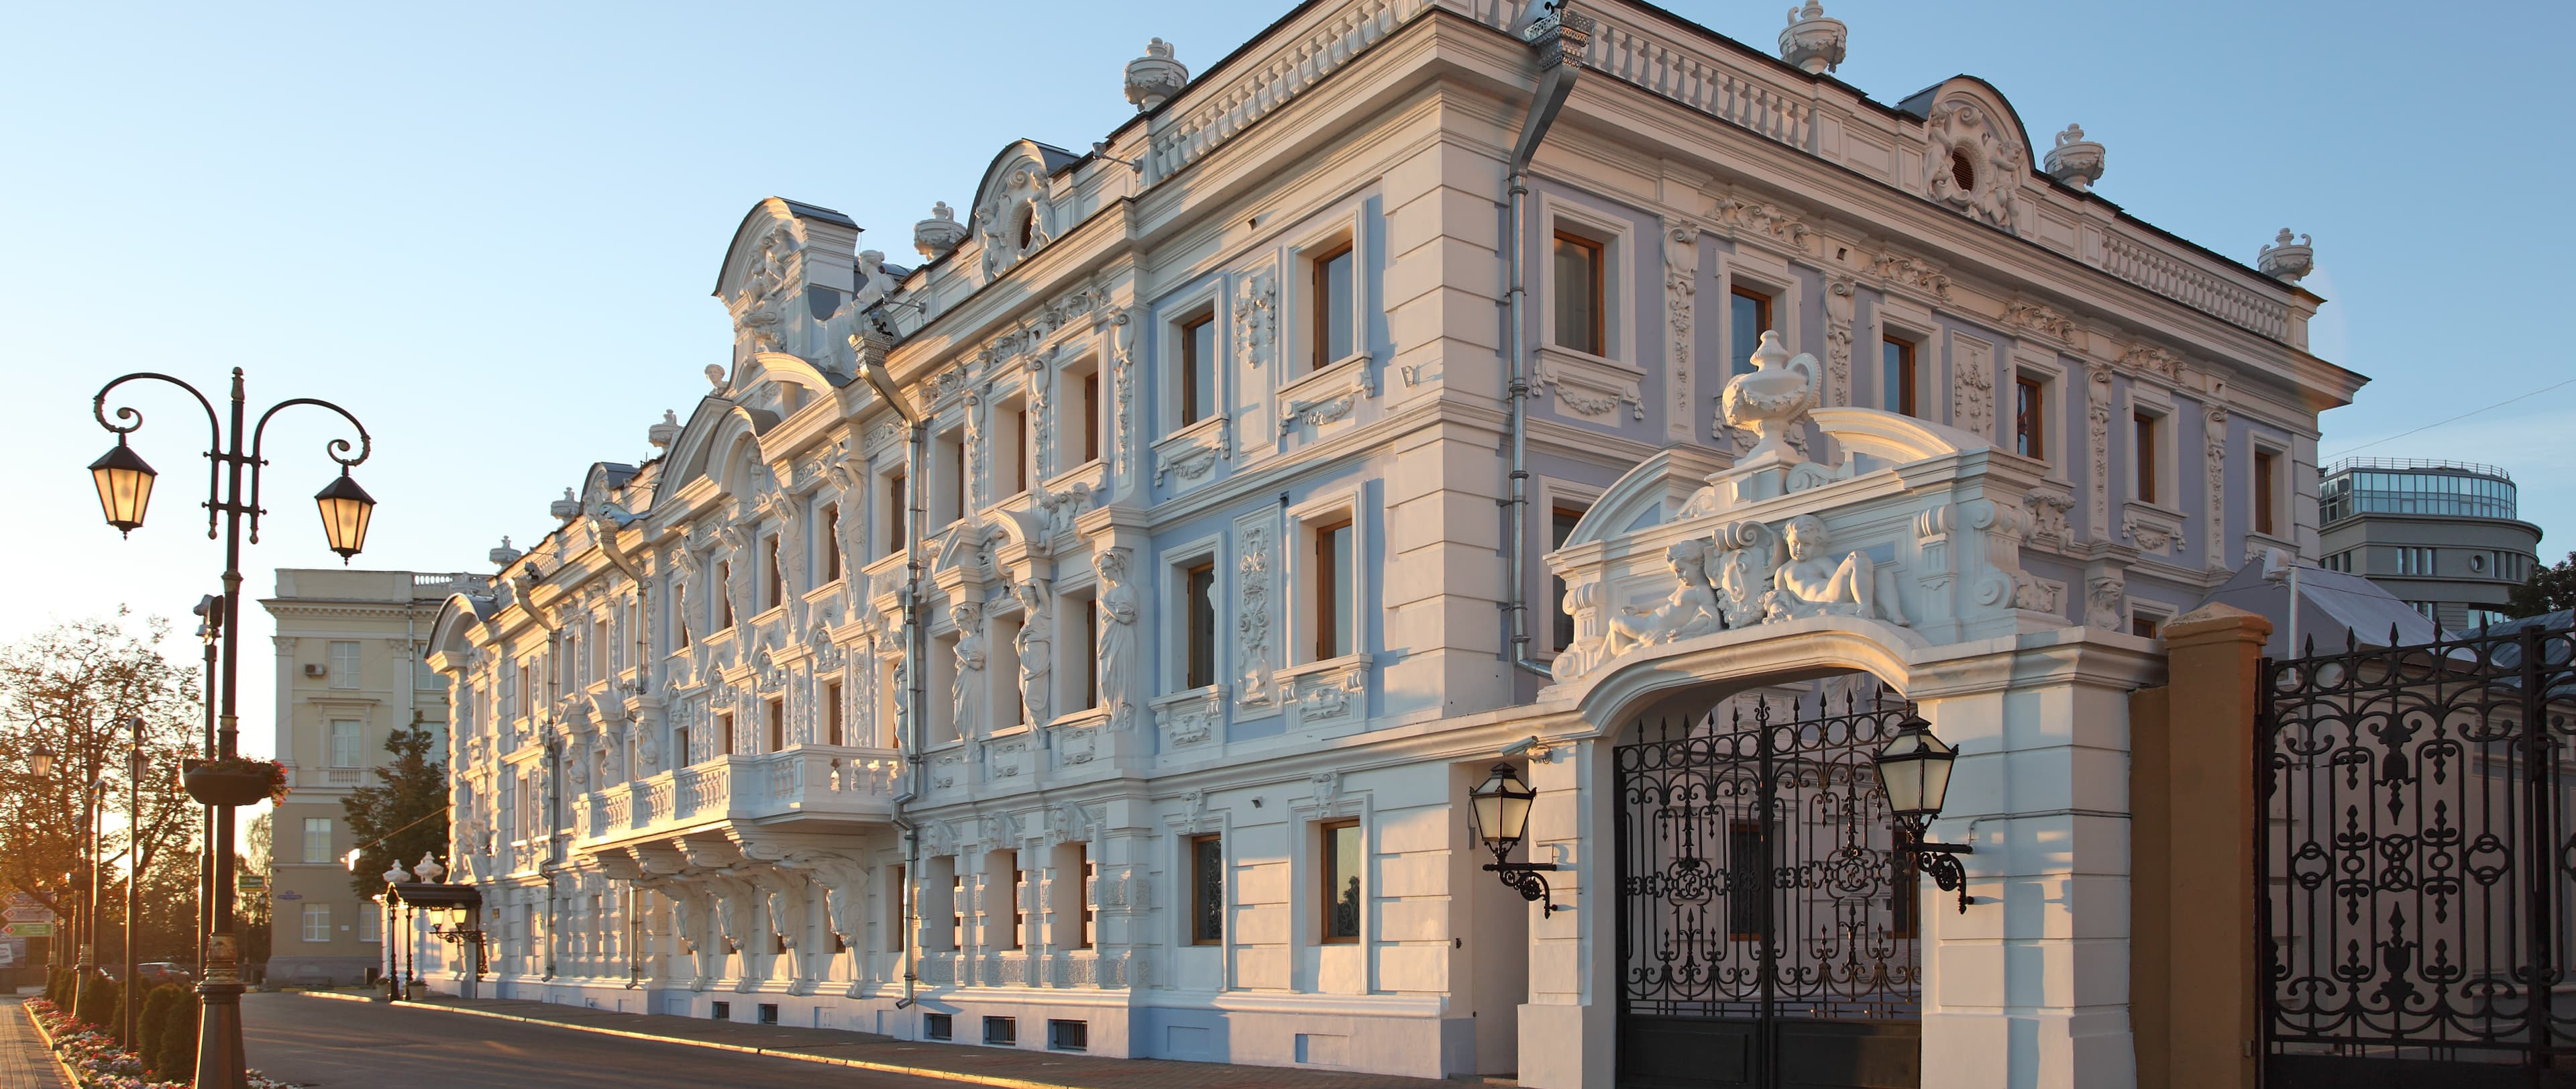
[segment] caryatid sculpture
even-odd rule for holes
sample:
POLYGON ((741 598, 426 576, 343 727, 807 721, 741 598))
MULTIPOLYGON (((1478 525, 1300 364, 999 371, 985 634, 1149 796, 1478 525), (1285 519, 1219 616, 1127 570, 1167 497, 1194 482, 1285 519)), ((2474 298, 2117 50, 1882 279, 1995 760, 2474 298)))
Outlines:
POLYGON ((983 673, 986 657, 986 645, 980 605, 970 602, 961 602, 953 605, 951 614, 959 634, 955 647, 956 670, 952 688, 952 726, 961 737, 971 733, 983 726, 984 680, 983 673))
POLYGON ((1097 675, 1100 704, 1110 710, 1112 727, 1122 728, 1130 722, 1133 713, 1132 662, 1136 652, 1139 599, 1136 591, 1128 582, 1126 550, 1113 548, 1101 551, 1094 560, 1099 586, 1096 604, 1098 610, 1097 675))
POLYGON ((1020 688, 1027 720, 1033 727, 1045 724, 1051 717, 1051 629, 1053 620, 1050 588, 1043 583, 1032 580, 1015 585, 1013 592, 1023 606, 1022 620, 1015 642, 1018 659, 1020 688))

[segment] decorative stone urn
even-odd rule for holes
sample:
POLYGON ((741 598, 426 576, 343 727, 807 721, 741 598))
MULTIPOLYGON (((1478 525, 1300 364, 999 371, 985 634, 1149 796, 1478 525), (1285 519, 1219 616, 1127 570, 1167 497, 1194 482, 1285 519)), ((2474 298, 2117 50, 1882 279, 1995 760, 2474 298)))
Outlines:
POLYGON ((1150 41, 1145 56, 1132 61, 1125 68, 1125 96, 1140 112, 1153 110, 1178 93, 1187 83, 1189 77, 1187 68, 1175 60, 1172 45, 1157 37, 1150 41))
POLYGON ((1820 74, 1835 70, 1846 55, 1847 27, 1842 21, 1827 17, 1819 0, 1807 0, 1802 7, 1788 10, 1787 25, 1779 36, 1779 54, 1783 60, 1811 74, 1820 74))
POLYGON ((560 520, 567 520, 580 516, 582 504, 571 487, 567 487, 562 498, 551 502, 549 506, 550 515, 560 520))
POLYGON ((2071 124, 2056 136, 2054 148, 2045 157, 2044 168, 2049 175, 2079 191, 2087 192, 2105 173, 2105 149, 2100 143, 2088 140, 2079 124, 2071 124))
POLYGON ((2274 244, 2263 247, 2258 256, 2258 268, 2265 274, 2290 282, 2297 282, 2313 269, 2312 239, 2306 235, 2294 236, 2292 231, 2285 227, 2278 232, 2274 244))
POLYGON ((505 567, 522 556, 523 552, 514 548, 509 537, 505 535, 502 539, 500 545, 487 552, 487 560, 496 566, 505 567))
POLYGON ((666 410, 662 421, 648 427, 648 443, 656 448, 667 449, 674 443, 684 429, 682 424, 678 421, 674 410, 666 410))
POLYGON ((929 260, 938 260, 953 251, 967 239, 970 230, 955 219, 953 209, 944 202, 935 202, 931 217, 915 223, 913 235, 916 250, 929 260))
POLYGON ((1727 422, 1754 431, 1758 442, 1734 464, 1733 472, 1800 463, 1807 459, 1789 443, 1789 434, 1799 418, 1817 406, 1820 373, 1817 359, 1808 353, 1792 358, 1780 343, 1778 331, 1764 331, 1752 359, 1757 370, 1735 376, 1726 386, 1722 398, 1727 422))

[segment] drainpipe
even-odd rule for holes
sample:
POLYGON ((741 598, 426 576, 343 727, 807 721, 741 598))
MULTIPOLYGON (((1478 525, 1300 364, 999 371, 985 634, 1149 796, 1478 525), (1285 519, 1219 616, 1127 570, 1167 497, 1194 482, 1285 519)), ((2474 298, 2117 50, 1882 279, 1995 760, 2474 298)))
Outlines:
POLYGON ((918 885, 921 858, 918 826, 905 815, 905 807, 917 797, 923 759, 918 743, 925 700, 926 645, 920 616, 923 542, 923 480, 927 423, 893 385, 882 365, 892 334, 875 310, 862 315, 861 331, 853 336, 857 372, 906 423, 907 443, 906 494, 906 583, 903 591, 905 688, 899 697, 905 709, 906 732, 897 739, 905 761, 905 787, 892 801, 890 819, 906 840, 907 862, 904 875, 903 996, 894 1006, 901 1010, 916 1002, 918 885))
POLYGON ((1526 569, 1528 529, 1527 410, 1531 392, 1524 326, 1526 287, 1525 220, 1528 166, 1573 88, 1594 22, 1562 6, 1532 24, 1527 33, 1539 61, 1539 82, 1510 161, 1508 172, 1506 247, 1509 279, 1506 351, 1509 358, 1509 486, 1510 528, 1506 546, 1511 634, 1509 656, 1513 666, 1545 678, 1554 676, 1549 666, 1529 658, 1528 590, 1526 569))

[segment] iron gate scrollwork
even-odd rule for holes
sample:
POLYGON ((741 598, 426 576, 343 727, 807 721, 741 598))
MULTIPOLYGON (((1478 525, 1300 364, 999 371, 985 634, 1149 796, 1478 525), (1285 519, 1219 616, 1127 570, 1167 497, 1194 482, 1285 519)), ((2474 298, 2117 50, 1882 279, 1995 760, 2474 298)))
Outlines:
POLYGON ((1621 961, 1618 1061, 1622 1087, 1863 1086, 1907 1089, 1919 1083, 1921 971, 1914 929, 1920 902, 1911 866, 1896 847, 1890 812, 1872 760, 1906 713, 1904 705, 1860 708, 1847 698, 1839 715, 1755 701, 1750 712, 1640 725, 1640 740, 1616 748, 1618 939, 1621 961))
POLYGON ((2576 794, 2567 784, 2576 747, 2576 632, 2532 628, 2408 646, 2362 647, 2264 663, 2255 756, 2267 823, 2256 839, 2257 911, 2267 969, 2261 997, 2265 1079, 2272 1086, 2353 1085, 2392 1086, 2576 1085, 2576 995, 2568 994, 2567 966, 2576 943, 2576 794))

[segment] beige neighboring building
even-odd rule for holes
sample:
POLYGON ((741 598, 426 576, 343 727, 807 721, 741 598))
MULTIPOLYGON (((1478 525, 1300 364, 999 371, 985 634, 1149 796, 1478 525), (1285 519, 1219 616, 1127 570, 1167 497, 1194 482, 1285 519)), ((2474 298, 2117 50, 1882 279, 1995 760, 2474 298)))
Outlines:
POLYGON ((380 960, 378 908, 352 892, 340 857, 357 843, 347 829, 342 800, 352 788, 374 781, 370 772, 384 761, 387 735, 417 719, 439 736, 433 751, 443 758, 448 715, 445 679, 422 666, 420 652, 440 606, 454 592, 483 587, 485 578, 462 574, 279 568, 274 596, 261 600, 276 624, 276 755, 291 767, 293 792, 275 813, 273 861, 269 881, 274 923, 267 978, 280 983, 360 982, 380 960))

